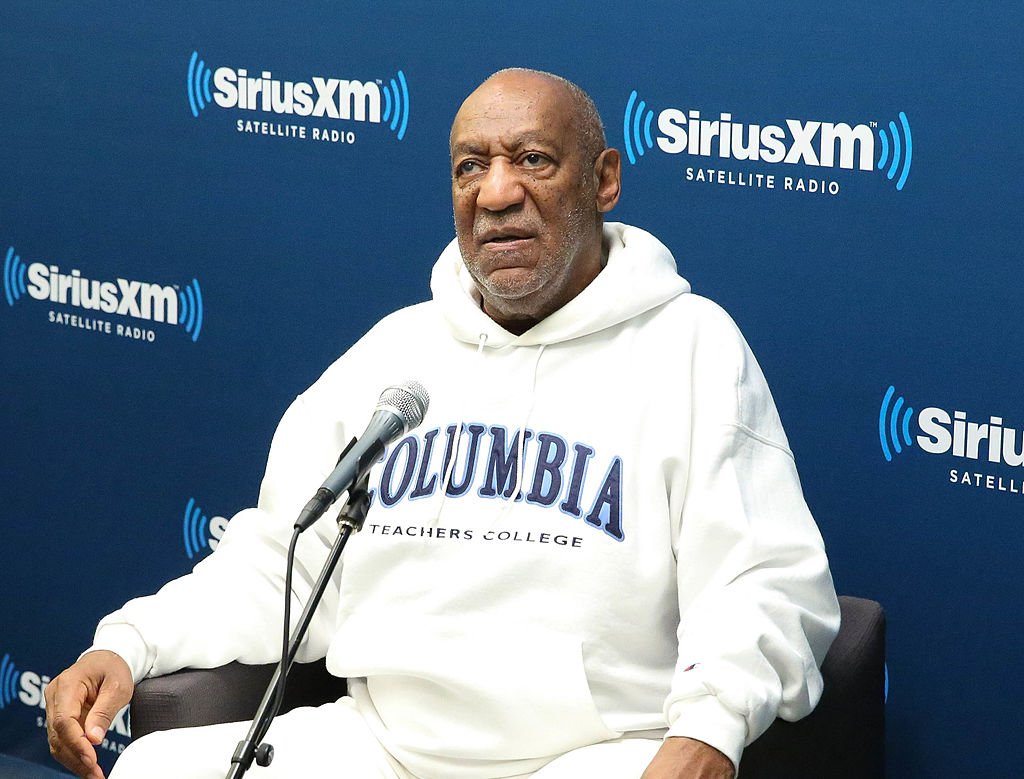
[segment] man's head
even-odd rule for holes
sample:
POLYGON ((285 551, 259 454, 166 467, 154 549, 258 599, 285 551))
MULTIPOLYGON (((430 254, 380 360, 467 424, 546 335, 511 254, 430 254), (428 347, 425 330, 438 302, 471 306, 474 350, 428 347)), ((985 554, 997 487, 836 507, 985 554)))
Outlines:
POLYGON ((483 297, 484 311, 508 330, 521 333, 572 299, 596 277, 602 266, 601 218, 617 204, 620 187, 620 162, 617 150, 606 149, 603 129, 592 101, 579 87, 559 77, 536 71, 510 68, 491 76, 465 100, 456 116, 451 132, 452 188, 455 225, 461 254, 483 297))

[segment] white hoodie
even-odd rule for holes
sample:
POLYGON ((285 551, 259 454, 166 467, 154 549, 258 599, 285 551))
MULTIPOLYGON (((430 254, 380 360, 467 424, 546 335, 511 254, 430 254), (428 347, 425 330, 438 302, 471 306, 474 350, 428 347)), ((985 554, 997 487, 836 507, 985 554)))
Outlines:
MULTIPOLYGON (((778 716, 795 720, 811 711, 821 694, 820 663, 838 627, 838 608, 820 535, 805 505, 791 453, 763 375, 734 323, 714 304, 691 293, 667 248, 643 230, 611 222, 604 227, 608 264, 581 295, 519 337, 489 319, 453 241, 433 267, 433 301, 398 311, 381 321, 291 405, 275 435, 257 507, 235 515, 215 554, 153 596, 134 600, 101 622, 93 648, 112 648, 128 660, 136 678, 228 662, 264 663, 278 658, 284 553, 294 518, 331 468, 347 440, 363 430, 381 388, 414 377, 431 392, 430 408, 422 425, 392 447, 370 475, 375 497, 364 530, 351 541, 298 659, 326 657, 331 672, 347 678, 383 743, 414 773, 426 777, 479 779, 527 773, 573 748, 622 735, 686 735, 713 745, 738 764, 742 750, 778 716)), ((301 538, 296 575, 296 613, 305 599, 337 531, 326 518, 301 538)))

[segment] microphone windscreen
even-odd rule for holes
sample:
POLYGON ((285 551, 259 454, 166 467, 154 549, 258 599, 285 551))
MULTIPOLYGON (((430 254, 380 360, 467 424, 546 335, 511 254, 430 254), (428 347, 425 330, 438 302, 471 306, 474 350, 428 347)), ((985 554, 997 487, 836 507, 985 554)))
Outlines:
POLYGON ((429 404, 429 394, 422 384, 414 380, 409 380, 403 384, 386 388, 380 395, 376 410, 387 410, 391 411, 401 418, 406 431, 415 428, 422 422, 429 404))

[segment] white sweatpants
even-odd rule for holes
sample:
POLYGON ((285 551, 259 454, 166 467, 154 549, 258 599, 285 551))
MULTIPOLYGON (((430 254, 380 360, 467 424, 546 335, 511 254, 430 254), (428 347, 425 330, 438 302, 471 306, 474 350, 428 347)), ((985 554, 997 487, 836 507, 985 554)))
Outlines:
MULTIPOLYGON (((246 774, 247 779, 295 779, 301 777, 318 777, 344 779, 442 779, 446 777, 417 777, 400 765, 381 745, 363 719, 351 697, 314 708, 299 708, 278 717, 271 726, 266 741, 274 745, 276 754, 270 767, 260 767, 254 764, 246 774)), ((230 759, 238 742, 245 737, 251 723, 244 722, 156 732, 134 741, 117 760, 109 779, 224 779, 230 767, 230 759)), ((581 779, 638 779, 661 745, 661 740, 632 738, 609 741, 577 749, 554 760, 535 773, 499 779, 581 779)))

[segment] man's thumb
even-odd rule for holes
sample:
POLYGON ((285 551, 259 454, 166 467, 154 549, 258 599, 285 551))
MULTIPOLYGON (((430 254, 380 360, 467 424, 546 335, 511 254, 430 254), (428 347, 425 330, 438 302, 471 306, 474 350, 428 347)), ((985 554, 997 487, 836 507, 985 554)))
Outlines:
POLYGON ((102 741, 114 718, 120 709, 127 703, 129 698, 118 684, 109 684, 101 687, 96 699, 85 720, 85 732, 90 741, 94 744, 98 744, 102 741))

